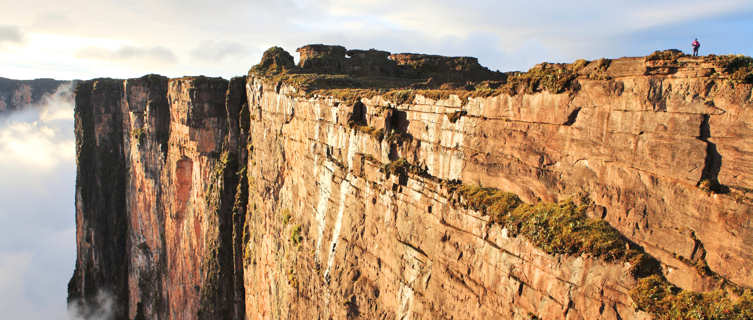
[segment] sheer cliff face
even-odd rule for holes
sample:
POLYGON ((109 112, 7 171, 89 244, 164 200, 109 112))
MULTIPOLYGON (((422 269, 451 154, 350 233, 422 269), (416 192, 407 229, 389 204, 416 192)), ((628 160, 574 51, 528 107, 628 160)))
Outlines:
MULTIPOLYGON (((518 86, 504 93, 465 96, 462 92, 413 91, 408 99, 397 99, 390 92, 364 93, 348 100, 335 92, 304 92, 300 85, 257 72, 230 81, 206 78, 167 79, 155 76, 125 80, 95 80, 82 83, 76 92, 78 261, 69 288, 69 301, 97 310, 97 292, 113 294, 116 319, 366 318, 392 319, 451 318, 639 319, 653 317, 631 291, 653 272, 686 291, 741 290, 752 287, 753 237, 753 172, 752 85, 727 79, 717 65, 699 57, 664 60, 625 58, 589 64, 571 78, 564 90, 530 90, 518 86), (529 204, 575 200, 592 221, 605 220, 608 231, 630 240, 627 247, 661 263, 650 269, 635 260, 608 259, 596 254, 561 254, 554 239, 520 234, 493 220, 489 208, 475 206, 456 190, 458 185, 489 187, 513 193, 529 204)), ((514 81, 476 66, 473 59, 447 60, 434 56, 401 55, 385 67, 377 62, 389 54, 381 51, 352 51, 367 67, 338 56, 343 47, 304 47, 301 68, 371 70, 391 75, 405 73, 405 64, 420 64, 438 78, 457 79, 455 74, 441 76, 443 66, 472 70, 474 80, 514 81)), ((291 69, 293 60, 277 57, 274 68, 291 69)))
POLYGON ((208 78, 167 79, 156 75, 138 79, 120 80, 101 79, 82 83, 76 93, 78 175, 76 192, 78 255, 75 274, 69 285, 69 302, 81 305, 87 317, 101 311, 96 305, 100 294, 113 295, 115 318, 166 319, 181 319, 197 317, 214 318, 239 312, 234 301, 233 278, 243 270, 233 268, 232 233, 232 210, 237 182, 238 146, 227 143, 233 131, 237 140, 237 111, 244 102, 243 77, 230 81, 208 78), (227 110, 235 111, 236 117, 229 119, 227 110))

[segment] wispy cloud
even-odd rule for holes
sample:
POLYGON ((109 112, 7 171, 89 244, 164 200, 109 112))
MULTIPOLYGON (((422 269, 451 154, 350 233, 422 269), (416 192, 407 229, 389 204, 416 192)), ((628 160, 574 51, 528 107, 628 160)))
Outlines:
MULTIPOLYGON (((753 17, 753 2, 746 0, 632 0, 586 0, 574 2, 535 0, 496 1, 492 0, 465 1, 337 0, 225 1, 220 5, 199 1, 169 1, 89 2, 82 0, 71 0, 65 8, 58 7, 52 0, 30 0, 32 6, 42 8, 38 13, 15 7, 0 13, 4 23, 21 26, 31 41, 39 33, 49 33, 72 39, 63 45, 45 46, 45 42, 23 45, 27 49, 6 53, 0 52, 0 62, 9 72, 26 73, 37 72, 36 77, 52 74, 79 72, 81 78, 97 76, 132 77, 154 72, 174 76, 197 74, 229 76, 241 74, 259 60, 264 49, 277 44, 291 51, 308 43, 337 43, 353 48, 377 48, 393 51, 427 52, 450 55, 480 55, 483 62, 493 69, 510 70, 526 69, 539 61, 562 62, 576 59, 645 54, 677 45, 657 39, 682 39, 683 44, 690 38, 729 21, 731 15, 745 15, 736 19, 749 22, 753 17), (85 44, 76 39, 111 39, 115 45, 97 43, 85 44), (57 54, 38 57, 38 52, 53 52, 57 54)), ((704 48, 718 52, 752 53, 753 44, 739 40, 751 38, 750 28, 735 28, 706 40, 704 48)))
POLYGON ((16 26, 0 25, 0 45, 4 43, 21 43, 24 37, 22 32, 19 27, 16 26))
POLYGON ((248 54, 250 53, 248 49, 240 43, 231 41, 214 41, 211 40, 202 42, 190 52, 191 57, 202 60, 217 61, 221 61, 226 58, 248 54))
POLYGON ((70 163, 74 161, 75 144, 73 134, 68 130, 73 120, 72 98, 70 84, 61 86, 54 94, 44 98, 40 106, 32 106, 28 109, 0 120, 4 124, 0 129, 0 154, 4 154, 0 161, 0 168, 14 167, 19 165, 35 172, 51 170, 57 167, 61 162, 70 163))
POLYGON ((103 291, 99 291, 95 298, 94 305, 89 305, 81 303, 81 301, 72 301, 68 308, 67 316, 69 320, 109 320, 113 319, 113 306, 114 300, 110 292, 103 291))
POLYGON ((161 46, 147 47, 125 46, 114 50, 110 49, 94 47, 87 47, 80 49, 77 53, 77 57, 81 58, 105 60, 147 60, 156 61, 162 63, 171 63, 175 62, 176 56, 170 49, 161 46))

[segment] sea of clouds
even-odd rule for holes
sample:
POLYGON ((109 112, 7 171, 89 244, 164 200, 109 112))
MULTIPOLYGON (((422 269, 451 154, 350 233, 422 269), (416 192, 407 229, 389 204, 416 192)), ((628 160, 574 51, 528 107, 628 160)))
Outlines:
MULTIPOLYGON (((38 104, 26 106, 19 111, 0 114, 0 301, 1 319, 78 319, 78 310, 66 310, 67 284, 75 265, 75 174, 76 170, 73 107, 71 84, 64 84, 54 93, 43 98, 38 104)), ((101 313, 104 318, 108 318, 107 313, 101 313)))

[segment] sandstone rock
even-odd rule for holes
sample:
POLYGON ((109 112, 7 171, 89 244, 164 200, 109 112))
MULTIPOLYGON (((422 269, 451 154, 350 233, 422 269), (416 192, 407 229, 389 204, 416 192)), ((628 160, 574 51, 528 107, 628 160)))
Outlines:
MULTIPOLYGON (((587 204, 589 218, 603 221, 632 243, 626 246, 654 257, 668 282, 690 291, 753 287, 749 266, 753 260, 753 202, 749 190, 753 149, 748 143, 752 86, 732 79, 711 61, 667 55, 542 67, 527 75, 505 75, 499 87, 481 95, 475 90, 421 91, 398 101, 389 90, 345 100, 338 96, 306 95, 306 89, 259 73, 229 81, 208 78, 101 80, 81 83, 76 97, 79 174, 77 189, 78 260, 69 296, 91 303, 94 292, 105 287, 117 296, 118 318, 341 319, 490 319, 647 319, 653 316, 637 309, 630 292, 637 286, 634 261, 604 259, 594 254, 551 254, 535 242, 496 223, 482 209, 465 207, 449 185, 460 182, 512 192, 527 203, 573 200, 587 204), (399 161, 405 168, 389 169, 399 161), (523 87, 504 87, 515 81, 523 87)), ((347 51, 342 46, 303 46, 300 70, 335 73, 398 75, 409 69, 426 76, 435 71, 443 81, 490 80, 474 59, 408 55, 393 57, 394 65, 384 63, 385 51, 347 51)), ((290 67, 287 57, 278 51, 269 61, 290 67)))

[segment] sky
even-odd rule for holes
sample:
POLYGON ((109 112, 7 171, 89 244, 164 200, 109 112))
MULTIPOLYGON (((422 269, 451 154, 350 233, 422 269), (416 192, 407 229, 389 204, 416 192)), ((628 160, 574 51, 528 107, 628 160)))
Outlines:
POLYGON ((753 54, 753 26, 753 0, 633 0, 527 1, 357 0, 278 0, 274 1, 240 0, 221 1, 171 0, 92 1, 0 0, 0 76, 19 79, 50 77, 61 79, 87 79, 95 77, 138 77, 152 72, 168 76, 199 75, 230 77, 245 74, 250 67, 258 62, 264 49, 277 45, 293 53, 296 48, 311 43, 340 44, 352 49, 376 48, 393 52, 412 52, 479 57, 481 63, 491 69, 504 71, 525 70, 540 62, 571 62, 580 58, 590 59, 646 55, 658 49, 676 48, 688 51, 694 37, 700 38, 701 52, 753 54))
MULTIPOLYGON (((245 74, 270 46, 281 46, 297 57, 294 49, 311 43, 340 44, 352 49, 379 49, 394 52, 414 52, 458 56, 475 56, 489 69, 504 71, 525 70, 540 62, 571 62, 580 58, 591 59, 646 55, 659 49, 677 48, 688 52, 694 37, 702 42, 701 53, 753 55, 753 0, 632 0, 610 1, 604 0, 558 1, 326 0, 226 1, 166 0, 96 1, 0 0, 0 77, 27 79, 49 77, 58 79, 125 78, 155 73, 173 77, 196 75, 230 77, 245 74)), ((18 319, 65 319, 66 285, 74 269, 75 251, 74 200, 75 169, 72 102, 68 96, 70 88, 64 87, 54 96, 22 112, 0 115, 0 289, 0 317, 18 319)))

